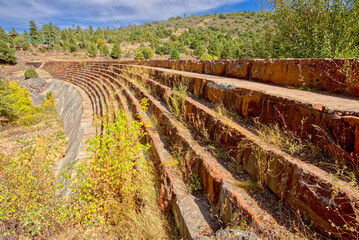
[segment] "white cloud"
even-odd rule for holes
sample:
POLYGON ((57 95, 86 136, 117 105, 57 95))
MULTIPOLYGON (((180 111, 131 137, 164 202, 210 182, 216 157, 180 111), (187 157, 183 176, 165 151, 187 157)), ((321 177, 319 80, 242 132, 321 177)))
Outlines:
POLYGON ((56 1, 40 0, 0 0, 0 18, 9 22, 23 22, 27 20, 26 25, 30 19, 40 23, 52 21, 55 25, 58 22, 80 24, 92 24, 117 26, 128 23, 137 23, 145 21, 162 20, 168 19, 169 17, 206 11, 212 9, 227 5, 248 1, 248 0, 152 0, 60 0, 56 1))
POLYGON ((20 1, 15 0, 11 1, 5 0, 0 0, 0 12, 1 20, 14 19, 22 19, 42 17, 47 17, 56 15, 60 13, 57 9, 51 7, 46 5, 48 4, 44 4, 40 1, 30 0, 24 1, 20 0, 20 1))

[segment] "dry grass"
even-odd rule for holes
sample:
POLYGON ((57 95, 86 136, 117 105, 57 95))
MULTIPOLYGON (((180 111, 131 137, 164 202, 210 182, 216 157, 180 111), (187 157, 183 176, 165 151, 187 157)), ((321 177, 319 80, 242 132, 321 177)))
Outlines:
POLYGON ((273 145, 293 155, 299 154, 303 151, 306 146, 301 139, 296 136, 293 132, 280 128, 278 124, 266 125, 260 123, 258 119, 254 119, 256 129, 255 129, 258 135, 263 142, 273 145))

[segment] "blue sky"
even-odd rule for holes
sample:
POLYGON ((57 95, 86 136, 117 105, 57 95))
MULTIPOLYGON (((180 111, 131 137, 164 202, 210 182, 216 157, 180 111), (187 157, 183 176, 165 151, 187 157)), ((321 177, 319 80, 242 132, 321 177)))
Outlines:
POLYGON ((140 24, 147 22, 162 20, 166 20, 170 17, 183 16, 185 13, 188 17, 192 14, 199 15, 207 13, 222 12, 229 12, 241 10, 260 10, 255 0, 85 0, 59 0, 55 1, 43 0, 0 0, 0 26, 7 31, 13 27, 20 32, 28 28, 29 21, 34 20, 38 27, 49 22, 51 22, 61 28, 70 27, 74 24, 83 27, 87 27, 91 25, 96 28, 109 26, 111 28, 117 28, 121 26, 126 26, 130 24, 140 24))

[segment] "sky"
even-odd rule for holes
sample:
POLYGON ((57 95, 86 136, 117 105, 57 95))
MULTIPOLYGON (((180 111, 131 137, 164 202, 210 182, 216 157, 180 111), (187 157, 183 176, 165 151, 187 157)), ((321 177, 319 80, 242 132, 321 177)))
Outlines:
POLYGON ((200 15, 208 13, 221 12, 226 13, 241 10, 251 10, 253 11, 261 9, 255 0, 0 0, 0 25, 5 31, 9 31, 13 26, 20 34, 24 29, 28 30, 30 20, 34 20, 38 27, 44 24, 51 22, 62 29, 65 28, 79 25, 84 28, 91 25, 95 28, 100 27, 106 27, 115 28, 135 24, 142 24, 146 22, 165 20, 171 17, 190 15, 200 15))

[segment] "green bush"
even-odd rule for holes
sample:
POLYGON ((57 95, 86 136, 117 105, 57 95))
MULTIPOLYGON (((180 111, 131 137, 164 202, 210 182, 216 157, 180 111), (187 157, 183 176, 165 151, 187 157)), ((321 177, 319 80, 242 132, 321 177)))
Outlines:
POLYGON ((147 60, 152 59, 153 55, 154 57, 154 52, 150 47, 146 46, 147 47, 141 47, 137 50, 135 56, 136 54, 136 60, 147 60))
POLYGON ((177 50, 173 50, 171 54, 171 59, 174 59, 179 60, 180 58, 180 56, 177 50))
POLYGON ((76 52, 78 48, 78 45, 72 43, 70 44, 69 44, 68 48, 71 53, 76 52))
POLYGON ((2 228, 1 235, 5 236, 9 239, 19 239, 46 239, 49 235, 59 229, 66 220, 71 218, 70 213, 71 206, 65 204, 63 199, 58 195, 53 171, 53 167, 60 156, 61 151, 64 151, 66 144, 65 135, 62 133, 55 136, 45 137, 30 141, 19 141, 21 148, 21 152, 14 156, 10 156, 0 155, 0 220, 2 228))
POLYGON ((26 70, 24 74, 25 78, 25 79, 36 78, 38 77, 38 74, 35 69, 31 68, 30 68, 26 70))
POLYGON ((4 117, 12 121, 16 121, 23 125, 29 125, 37 121, 36 114, 39 112, 41 108, 34 106, 30 97, 28 90, 20 87, 16 82, 11 82, 0 80, 0 116, 4 117))
POLYGON ((136 121, 129 122, 129 117, 121 110, 119 110, 115 122, 111 124, 107 122, 103 124, 105 131, 102 135, 98 135, 89 141, 89 146, 88 151, 92 153, 87 161, 78 165, 77 170, 76 187, 75 204, 79 204, 79 208, 78 221, 85 223, 100 223, 113 222, 118 214, 124 211, 129 211, 136 210, 139 206, 136 202, 136 197, 139 190, 141 179, 146 172, 145 154, 143 154, 150 146, 144 145, 139 141, 144 137, 143 123, 136 121))
POLYGON ((216 60, 219 59, 215 56, 212 56, 207 53, 203 54, 200 58, 200 60, 216 60))

